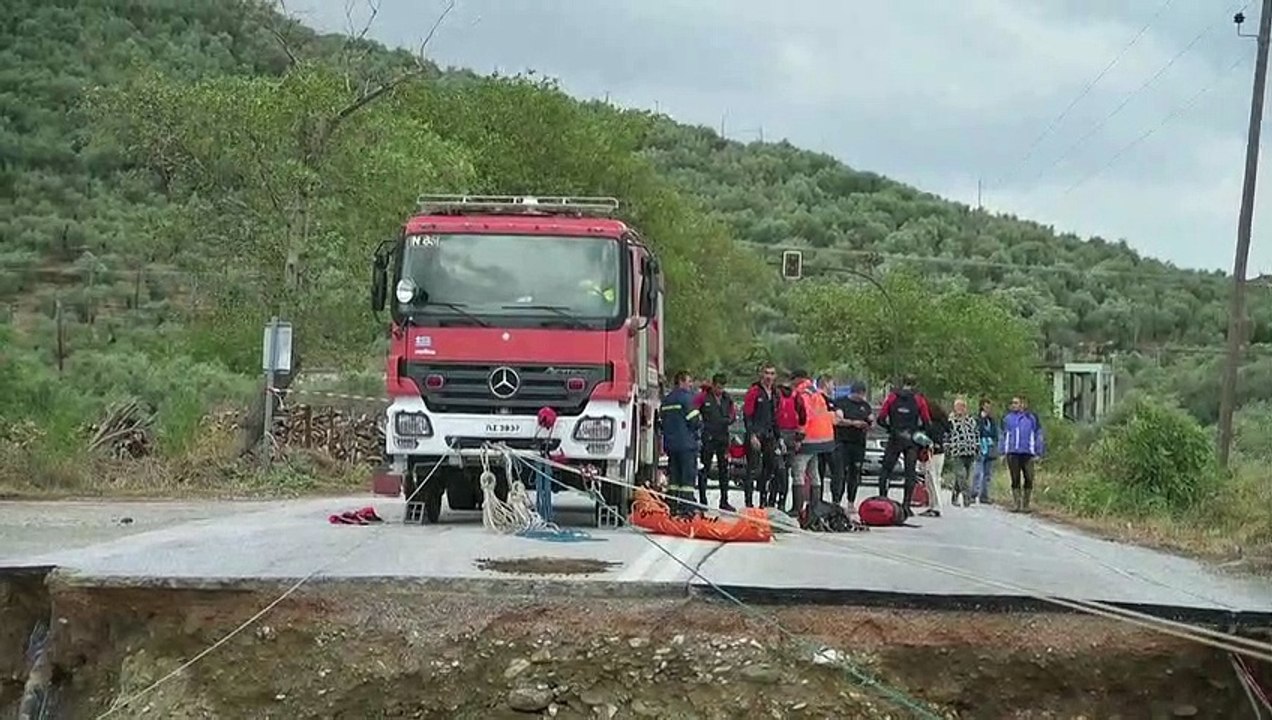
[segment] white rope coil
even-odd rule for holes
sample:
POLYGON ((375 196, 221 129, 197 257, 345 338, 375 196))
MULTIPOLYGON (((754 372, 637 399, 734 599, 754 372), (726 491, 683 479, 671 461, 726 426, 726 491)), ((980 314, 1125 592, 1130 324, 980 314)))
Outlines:
POLYGON ((559 528, 553 523, 545 521, 536 510, 534 499, 520 479, 515 475, 514 468, 519 459, 507 450, 502 453, 508 490, 507 500, 500 500, 496 493, 497 477, 490 467, 491 450, 487 449, 481 456, 483 470, 479 480, 483 494, 483 525, 489 530, 502 534, 517 534, 532 531, 560 532, 559 528))
POLYGON ((488 469, 482 472, 480 476, 480 483, 483 494, 482 510, 483 524, 486 528, 501 534, 512 534, 521 530, 521 519, 510 504, 499 500, 496 494, 497 476, 488 469))

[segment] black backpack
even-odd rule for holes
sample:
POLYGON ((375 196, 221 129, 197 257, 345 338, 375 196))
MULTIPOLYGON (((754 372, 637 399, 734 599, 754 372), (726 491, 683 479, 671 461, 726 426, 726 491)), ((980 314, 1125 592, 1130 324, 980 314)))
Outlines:
POLYGON ((862 531, 867 529, 865 525, 853 521, 840 505, 815 498, 810 504, 804 525, 804 529, 816 532, 847 532, 862 531))
POLYGON ((889 427, 893 433, 902 433, 911 434, 921 429, 923 425, 917 395, 913 393, 900 393, 895 396, 893 404, 889 407, 888 419, 889 427))

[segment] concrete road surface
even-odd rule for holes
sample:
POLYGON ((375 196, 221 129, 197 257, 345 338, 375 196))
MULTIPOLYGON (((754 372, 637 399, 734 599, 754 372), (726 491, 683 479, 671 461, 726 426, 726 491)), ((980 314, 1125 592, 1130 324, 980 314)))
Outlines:
MULTIPOLYGON (((607 571, 554 578, 573 583, 608 582, 637 592, 641 587, 707 590, 712 582, 753 601, 897 602, 974 605, 1025 598, 1038 593, 1154 608, 1173 608, 1215 617, 1272 616, 1272 582, 1223 574, 1194 561, 1089 537, 1039 520, 990 508, 948 508, 942 519, 913 518, 914 527, 886 528, 841 535, 781 534, 770 544, 727 544, 644 535, 634 530, 589 530, 591 542, 557 542, 498 535, 483 529, 478 513, 446 512, 439 526, 402 525, 403 502, 363 496, 260 502, 0 502, 0 567, 59 565, 87 583, 156 579, 179 583, 290 579, 311 576, 326 579, 493 579, 514 577, 483 569, 481 561, 533 558, 594 559, 612 563, 607 571), (388 521, 380 526, 329 525, 328 514, 370 504, 388 521)), ((557 520, 578 527, 587 517, 585 498, 557 495, 557 520)))

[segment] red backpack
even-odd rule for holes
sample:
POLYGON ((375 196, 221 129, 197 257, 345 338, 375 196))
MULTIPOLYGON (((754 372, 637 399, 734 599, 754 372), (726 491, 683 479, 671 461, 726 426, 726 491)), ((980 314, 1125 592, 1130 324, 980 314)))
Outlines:
POLYGON ((789 392, 779 389, 776 413, 776 421, 779 431, 794 431, 799 429, 801 424, 797 404, 797 395, 793 392, 789 392))
POLYGON ((904 525, 911 513, 901 503, 882 496, 877 496, 866 499, 859 505, 858 512, 861 522, 868 526, 893 526, 904 525))

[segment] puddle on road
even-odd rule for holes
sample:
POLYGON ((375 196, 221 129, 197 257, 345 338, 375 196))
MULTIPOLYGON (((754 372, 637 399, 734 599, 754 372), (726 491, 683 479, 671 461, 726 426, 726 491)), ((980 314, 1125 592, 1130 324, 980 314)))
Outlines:
POLYGON ((537 558, 512 558, 500 559, 482 558, 475 561, 475 565, 482 570, 508 574, 531 575, 578 575, 603 573, 621 564, 616 562, 605 561, 588 558, 566 558, 541 557, 537 558))

